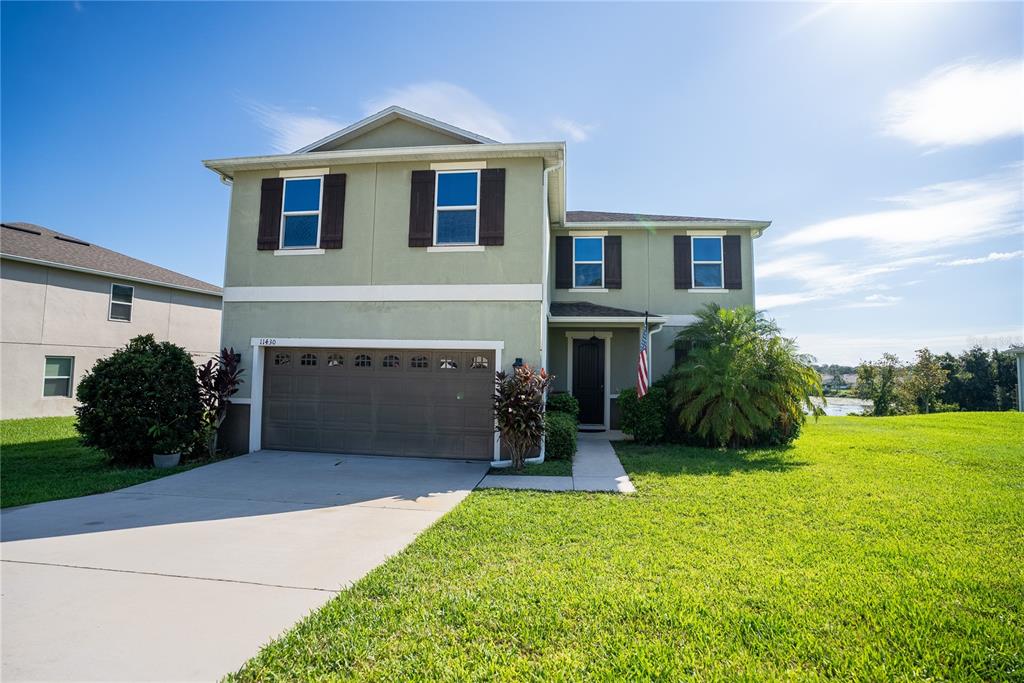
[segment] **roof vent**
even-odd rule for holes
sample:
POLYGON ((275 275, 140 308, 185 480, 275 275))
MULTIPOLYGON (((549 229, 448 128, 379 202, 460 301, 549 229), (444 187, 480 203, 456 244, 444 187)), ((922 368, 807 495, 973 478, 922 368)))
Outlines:
POLYGON ((5 224, 0 224, 2 227, 21 232, 31 234, 37 235, 41 235, 41 232, 33 229, 22 227, 4 223, 5 224))
POLYGON ((54 238, 61 241, 67 242, 84 246, 91 246, 89 243, 82 241, 69 237, 55 235, 54 238))

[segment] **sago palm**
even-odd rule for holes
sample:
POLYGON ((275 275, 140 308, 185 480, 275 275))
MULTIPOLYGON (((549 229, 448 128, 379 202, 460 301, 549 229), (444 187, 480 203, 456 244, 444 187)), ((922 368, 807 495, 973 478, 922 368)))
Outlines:
POLYGON ((810 399, 823 393, 820 378, 810 364, 811 358, 799 353, 793 340, 782 337, 778 326, 764 315, 748 307, 726 310, 712 303, 697 314, 698 321, 679 332, 674 344, 687 352, 685 359, 673 369, 671 380, 672 404, 681 425, 707 441, 719 445, 737 445, 754 441, 758 436, 776 428, 788 433, 804 420, 805 411, 815 414, 821 412, 810 399))

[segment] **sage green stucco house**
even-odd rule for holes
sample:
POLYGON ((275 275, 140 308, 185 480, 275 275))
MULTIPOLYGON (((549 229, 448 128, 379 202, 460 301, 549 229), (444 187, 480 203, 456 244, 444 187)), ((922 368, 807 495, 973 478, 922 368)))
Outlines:
POLYGON ((490 459, 500 456, 490 406, 494 371, 521 362, 550 369, 557 390, 571 391, 581 401, 583 423, 615 427, 617 392, 635 384, 640 332, 647 311, 651 332, 651 377, 657 378, 672 366, 671 338, 707 302, 728 306, 753 305, 752 242, 770 223, 759 221, 565 210, 566 151, 564 142, 502 143, 393 106, 292 154, 211 160, 204 163, 231 186, 221 345, 240 350, 247 379, 229 415, 225 436, 240 450, 275 449, 490 459))

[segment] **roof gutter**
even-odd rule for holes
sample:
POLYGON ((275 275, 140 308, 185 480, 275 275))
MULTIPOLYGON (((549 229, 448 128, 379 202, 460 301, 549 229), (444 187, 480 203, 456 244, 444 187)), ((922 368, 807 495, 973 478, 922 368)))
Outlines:
POLYGON ((165 282, 94 269, 10 254, 2 253, 0 258, 37 265, 56 268, 71 271, 123 280, 203 294, 220 298, 223 296, 221 291, 215 291, 182 285, 178 285, 165 282))

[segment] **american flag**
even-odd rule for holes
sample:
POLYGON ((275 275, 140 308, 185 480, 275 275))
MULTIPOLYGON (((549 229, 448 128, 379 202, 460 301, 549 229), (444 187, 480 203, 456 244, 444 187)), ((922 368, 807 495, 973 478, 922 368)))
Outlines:
POLYGON ((637 366, 637 395, 641 398, 645 396, 648 391, 649 385, 649 365, 648 358, 649 336, 646 314, 640 340, 640 348, 637 366))

